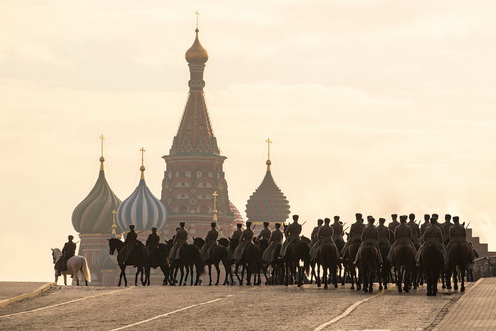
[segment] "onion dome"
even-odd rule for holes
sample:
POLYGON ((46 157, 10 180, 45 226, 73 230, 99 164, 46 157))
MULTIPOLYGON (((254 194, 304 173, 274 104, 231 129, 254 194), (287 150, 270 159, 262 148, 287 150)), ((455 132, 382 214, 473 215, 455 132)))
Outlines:
MULTIPOLYGON (((150 231, 152 227, 156 227, 160 231, 166 224, 166 211, 162 202, 153 195, 147 186, 144 177, 145 166, 140 166, 141 178, 137 187, 131 195, 131 196, 124 200, 117 210, 117 224, 125 231, 129 229, 129 225, 134 224, 136 231, 150 231)), ((143 148, 141 152, 145 152, 143 148)))
MULTIPOLYGON (((112 210, 116 210, 122 202, 111 190, 106 180, 104 170, 104 159, 103 155, 100 159, 101 164, 98 179, 90 193, 74 210, 72 216, 72 221, 74 229, 79 233, 87 234, 96 233, 111 233, 113 221, 112 223, 112 210)), ((119 228, 116 232, 120 232, 119 228)))
POLYGON ((233 217, 232 226, 236 226, 236 224, 243 224, 245 223, 241 214, 235 205, 230 201, 229 200, 229 204, 230 212, 233 213, 233 217))
POLYGON ((208 60, 208 54, 201 44, 198 37, 198 33, 199 31, 197 27, 195 31, 196 32, 196 36, 195 40, 193 44, 187 51, 185 55, 186 61, 190 64, 205 64, 208 60))
POLYGON ((246 207, 247 220, 254 223, 269 222, 277 222, 282 223, 286 221, 290 213, 290 207, 288 201, 273 179, 270 168, 271 163, 270 158, 270 139, 268 139, 269 147, 269 156, 267 162, 266 161, 267 169, 266 174, 261 184, 248 200, 246 207))

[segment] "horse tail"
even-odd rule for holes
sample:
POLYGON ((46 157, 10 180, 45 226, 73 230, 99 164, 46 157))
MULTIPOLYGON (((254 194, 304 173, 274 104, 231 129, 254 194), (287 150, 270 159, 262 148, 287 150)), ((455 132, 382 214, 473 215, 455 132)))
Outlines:
POLYGON ((82 263, 81 270, 87 282, 91 282, 91 275, 86 258, 84 256, 82 259, 82 263))
POLYGON ((197 272, 197 274, 201 276, 201 275, 205 274, 205 264, 201 257, 200 251, 199 249, 195 249, 194 252, 194 261, 197 272))

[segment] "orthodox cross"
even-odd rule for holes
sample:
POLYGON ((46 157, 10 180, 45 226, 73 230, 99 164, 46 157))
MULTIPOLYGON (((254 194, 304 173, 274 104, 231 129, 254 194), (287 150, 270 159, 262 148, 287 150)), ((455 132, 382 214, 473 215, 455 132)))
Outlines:
POLYGON ((268 160, 270 160, 270 145, 272 142, 269 137, 265 142, 267 142, 268 146, 268 160))
POLYGON ((144 153, 146 150, 142 147, 140 150, 142 155, 141 156, 142 166, 144 166, 144 153))
POLYGON ((196 16, 196 29, 198 29, 198 25, 199 17, 200 14, 198 10, 195 12, 196 16))
POLYGON ((115 237, 116 237, 116 222, 115 215, 117 214, 116 210, 112 210, 112 236, 115 237))
POLYGON ((101 142, 101 156, 103 157, 104 141, 105 139, 103 135, 100 136, 101 142))
POLYGON ((218 195, 216 191, 215 190, 212 194, 214 200, 213 203, 213 221, 217 222, 217 214, 216 203, 216 199, 218 195))

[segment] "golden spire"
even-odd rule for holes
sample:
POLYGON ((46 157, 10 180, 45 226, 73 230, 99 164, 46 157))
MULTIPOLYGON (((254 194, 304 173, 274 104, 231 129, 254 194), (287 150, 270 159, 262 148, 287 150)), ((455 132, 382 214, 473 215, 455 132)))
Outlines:
POLYGON ((141 158, 142 164, 140 168, 141 174, 141 179, 144 179, 144 173, 145 169, 144 164, 144 152, 146 151, 143 147, 140 149, 141 153, 141 158))
POLYGON ((112 234, 112 237, 115 238, 117 237, 116 231, 117 225, 116 226, 116 221, 115 217, 117 213, 115 209, 111 211, 112 215, 112 232, 111 230, 112 234))
POLYGON ((217 214, 216 203, 216 199, 218 195, 216 191, 215 191, 212 193, 214 201, 213 202, 213 219, 211 219, 215 222, 217 222, 217 214))
POLYGON ((270 158, 270 145, 272 142, 269 137, 265 142, 267 142, 268 146, 268 158, 266 162, 267 167, 267 171, 270 171, 270 167, 271 163, 270 158))
POLYGON ((101 152, 100 163, 101 161, 100 169, 101 171, 104 170, 104 162, 105 160, 103 155, 104 145, 104 139, 105 139, 103 135, 103 133, 100 137, 101 141, 101 152))
POLYGON ((199 16, 200 14, 198 10, 195 12, 196 16, 196 30, 200 31, 199 30, 199 26, 198 24, 199 20, 199 16))

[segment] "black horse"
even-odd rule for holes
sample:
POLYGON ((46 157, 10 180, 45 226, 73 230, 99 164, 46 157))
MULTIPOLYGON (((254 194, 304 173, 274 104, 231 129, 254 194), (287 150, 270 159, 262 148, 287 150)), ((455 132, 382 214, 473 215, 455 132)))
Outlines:
MULTIPOLYGON (((318 253, 318 261, 321 263, 323 272, 322 279, 324 283, 324 288, 327 289, 328 287, 328 277, 331 278, 333 284, 336 289, 338 287, 337 280, 337 266, 339 262, 338 255, 338 251, 336 245, 329 242, 325 242, 321 244, 318 253)), ((320 288, 321 284, 321 279, 317 277, 317 284, 320 288)))
POLYGON ((377 255, 379 253, 374 245, 369 243, 365 242, 360 252, 359 261, 359 268, 360 276, 363 281, 363 292, 373 293, 373 284, 374 278, 378 270, 377 255))
POLYGON ((124 278, 125 286, 127 286, 127 280, 125 270, 127 266, 133 266, 137 268, 135 276, 135 286, 138 286, 138 274, 142 273, 141 274, 141 281, 144 286, 143 273, 143 269, 145 262, 144 246, 142 242, 136 240, 136 246, 132 252, 129 256, 127 260, 125 260, 126 252, 127 247, 124 242, 116 238, 108 239, 109 243, 109 254, 112 256, 117 249, 117 261, 122 273, 120 273, 118 286, 122 285, 121 284, 122 278, 124 278))
POLYGON ((263 266, 262 259, 262 252, 260 247, 251 242, 245 246, 242 255, 240 259, 237 263, 236 270, 241 266, 241 278, 236 274, 241 286, 243 283, 244 273, 246 269, 247 275, 246 279, 247 281, 246 285, 251 285, 251 276, 254 272, 255 275, 254 280, 255 285, 261 285, 261 277, 260 272, 263 266))
POLYGON ((382 257, 383 263, 380 269, 379 274, 379 290, 388 289, 388 284, 390 281, 391 270, 392 266, 390 261, 387 258, 390 248, 388 245, 381 243, 379 245, 381 257, 382 257))
POLYGON ((458 289, 458 273, 460 273, 459 277, 461 281, 460 291, 464 293, 465 289, 464 280, 466 271, 470 258, 470 254, 469 247, 466 243, 462 242, 454 242, 451 246, 448 253, 448 268, 447 281, 450 286, 450 276, 454 277, 453 278, 453 288, 456 292, 458 289))
MULTIPOLYGON (((217 279, 215 285, 219 284, 220 273, 220 269, 219 265, 221 261, 225 270, 225 279, 223 285, 229 285, 228 275, 233 283, 233 277, 231 267, 231 263, 229 259, 229 255, 227 247, 228 243, 227 239, 221 238, 227 240, 227 246, 225 241, 221 241, 225 244, 223 245, 219 245, 217 244, 213 246, 210 251, 210 258, 204 262, 208 267, 209 281, 209 285, 212 285, 212 272, 211 268, 213 264, 217 272, 217 279)), ((194 245, 201 249, 204 246, 205 242, 202 238, 194 238, 194 245)))
POLYGON ((426 241, 423 248, 421 255, 421 262, 422 269, 424 273, 424 277, 427 284, 427 296, 436 296, 438 291, 437 286, 439 278, 444 268, 443 261, 443 254, 440 248, 432 241, 426 241))
POLYGON ((145 262, 144 266, 145 276, 144 285, 150 285, 150 272, 151 268, 155 268, 159 267, 164 275, 163 284, 164 286, 168 284, 169 278, 169 273, 170 271, 168 255, 169 257, 169 251, 166 244, 160 243, 157 249, 151 250, 147 247, 145 250, 145 262))
MULTIPOLYGON (((171 281, 171 285, 175 285, 178 271, 180 271, 181 276, 180 277, 179 286, 186 285, 189 274, 191 274, 191 278, 190 285, 193 286, 193 284, 196 286, 200 284, 200 276, 205 273, 205 265, 201 257, 200 250, 196 245, 192 244, 184 244, 179 251, 179 259, 177 260, 170 261, 171 271, 170 273, 172 277, 171 281), (196 270, 196 280, 193 282, 194 266, 196 270), (186 270, 186 275, 184 276, 184 270, 186 270), (184 284, 183 283, 183 276, 184 278, 184 284)), ((167 248, 170 250, 172 247, 172 239, 167 242, 167 248)))
POLYGON ((304 273, 309 277, 310 269, 310 257, 309 253, 310 249, 307 243, 301 240, 297 240, 292 243, 286 248, 286 253, 284 257, 284 261, 286 266, 286 276, 285 285, 288 286, 290 277, 296 280, 298 284, 297 286, 300 287, 303 285, 303 281, 304 273), (304 265, 302 268, 300 261, 303 261, 304 265))

